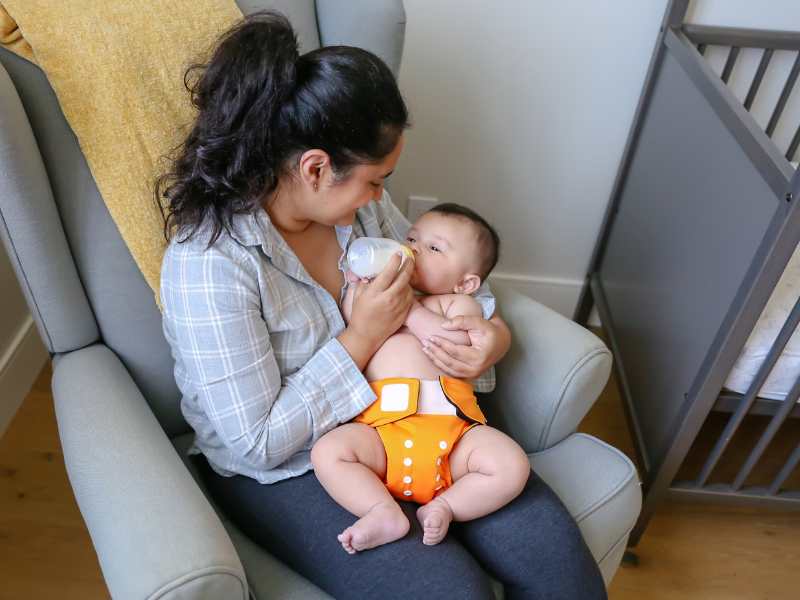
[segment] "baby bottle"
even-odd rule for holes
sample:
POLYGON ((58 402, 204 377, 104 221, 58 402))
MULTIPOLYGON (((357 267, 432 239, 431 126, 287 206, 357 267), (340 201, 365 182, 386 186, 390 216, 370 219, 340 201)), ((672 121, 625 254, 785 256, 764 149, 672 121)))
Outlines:
POLYGON ((361 237, 352 242, 347 254, 347 260, 349 268, 354 274, 361 278, 372 278, 382 271, 390 259, 392 255, 398 252, 402 253, 401 267, 407 257, 414 261, 413 251, 409 248, 392 239, 384 238, 361 237))

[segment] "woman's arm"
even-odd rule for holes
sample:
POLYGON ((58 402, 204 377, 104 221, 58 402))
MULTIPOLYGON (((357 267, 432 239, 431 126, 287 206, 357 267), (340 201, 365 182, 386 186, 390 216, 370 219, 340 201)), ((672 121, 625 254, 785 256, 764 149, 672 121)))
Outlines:
POLYGON ((308 449, 322 434, 362 412, 375 398, 360 369, 339 339, 331 339, 314 353, 305 365, 287 377, 281 377, 266 324, 263 318, 255 268, 240 257, 230 257, 213 247, 207 251, 182 250, 162 272, 165 330, 173 349, 184 365, 201 409, 224 445, 254 469, 269 470, 279 465, 301 450, 308 449))

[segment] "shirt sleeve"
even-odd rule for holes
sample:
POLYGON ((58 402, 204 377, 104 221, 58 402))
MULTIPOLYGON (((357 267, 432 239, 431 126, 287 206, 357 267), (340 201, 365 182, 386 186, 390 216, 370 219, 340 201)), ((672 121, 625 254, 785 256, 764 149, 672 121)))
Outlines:
MULTIPOLYGON (((385 188, 381 200, 375 203, 376 214, 379 226, 383 235, 398 241, 404 241, 411 224, 405 216, 394 204, 387 190, 385 188)), ((481 306, 484 319, 489 319, 494 315, 496 308, 496 301, 488 282, 486 280, 473 295, 475 299, 481 306)), ((473 381, 476 390, 480 392, 491 392, 495 386, 495 378, 494 367, 491 367, 477 379, 473 381)))
POLYGON ((280 465, 299 451, 308 449, 321 435, 358 414, 374 401, 375 395, 348 353, 335 337, 317 350, 306 364, 289 376, 282 377, 275 358, 267 325, 263 317, 255 267, 239 261, 212 247, 204 252, 185 253, 171 271, 178 277, 162 277, 162 301, 175 346, 197 396, 197 402, 224 445, 254 469, 268 470, 280 465))

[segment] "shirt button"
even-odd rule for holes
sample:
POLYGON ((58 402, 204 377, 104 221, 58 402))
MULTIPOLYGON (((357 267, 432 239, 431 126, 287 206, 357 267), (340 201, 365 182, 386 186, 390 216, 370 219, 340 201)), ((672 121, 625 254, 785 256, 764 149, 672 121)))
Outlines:
POLYGON ((412 480, 411 476, 404 476, 403 478, 403 482, 407 484, 409 484, 413 481, 412 480))
POLYGON ((403 460, 403 464, 406 466, 411 466, 412 464, 412 459, 409 457, 405 457, 403 460))
POLYGON ((440 441, 439 443, 439 447, 444 450, 445 449, 447 448, 447 443, 444 441, 440 441))
POLYGON ((414 493, 410 490, 406 490, 403 492, 404 496, 410 496, 414 493))
POLYGON ((405 440, 404 444, 405 448, 409 448, 409 449, 413 447, 413 443, 412 440, 408 439, 409 440, 405 440))

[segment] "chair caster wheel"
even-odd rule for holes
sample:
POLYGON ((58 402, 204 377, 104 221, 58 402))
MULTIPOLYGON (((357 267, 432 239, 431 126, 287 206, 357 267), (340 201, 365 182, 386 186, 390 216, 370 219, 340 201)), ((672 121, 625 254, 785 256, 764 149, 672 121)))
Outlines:
POLYGON ((627 565, 634 566, 639 566, 639 559, 637 554, 631 550, 626 550, 622 558, 622 563, 627 565))

